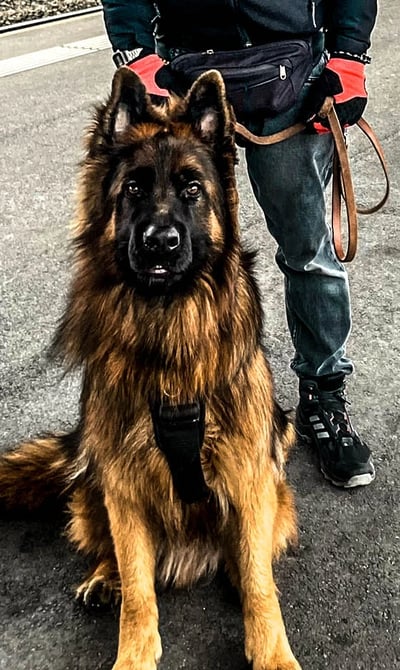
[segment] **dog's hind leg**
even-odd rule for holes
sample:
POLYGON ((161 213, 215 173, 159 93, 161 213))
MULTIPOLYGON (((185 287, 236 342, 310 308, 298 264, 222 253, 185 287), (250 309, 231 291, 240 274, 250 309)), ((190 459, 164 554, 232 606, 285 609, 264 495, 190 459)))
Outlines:
POLYGON ((71 542, 76 545, 78 549, 92 559, 94 566, 80 586, 76 589, 76 597, 85 607, 104 608, 118 604, 120 600, 120 580, 110 531, 107 511, 105 507, 101 490, 91 480, 80 484, 74 492, 69 505, 71 517, 67 530, 67 534, 71 542))
POLYGON ((100 562, 76 590, 76 599, 80 602, 87 608, 101 609, 119 605, 121 596, 121 585, 117 565, 114 557, 100 562))

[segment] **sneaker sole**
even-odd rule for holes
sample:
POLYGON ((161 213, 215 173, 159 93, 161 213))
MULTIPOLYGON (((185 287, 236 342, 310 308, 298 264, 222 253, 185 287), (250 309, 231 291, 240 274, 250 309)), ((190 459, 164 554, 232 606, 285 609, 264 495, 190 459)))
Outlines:
MULTIPOLYGON (((325 479, 335 486, 341 488, 352 488, 360 486, 366 486, 374 481, 376 474, 374 464, 370 461, 371 472, 355 475, 345 482, 337 480, 324 470, 324 469, 320 461, 320 469, 325 479)), ((300 432, 299 428, 296 427, 296 432, 299 437, 308 444, 313 445, 313 441, 309 435, 305 432, 300 432)))
POLYGON ((374 481, 375 477, 375 469, 372 463, 371 464, 372 472, 362 474, 351 477, 348 481, 344 482, 336 480, 327 473, 320 463, 320 468, 323 475, 328 481, 337 487, 344 488, 352 488, 360 486, 364 486, 368 485, 374 481))

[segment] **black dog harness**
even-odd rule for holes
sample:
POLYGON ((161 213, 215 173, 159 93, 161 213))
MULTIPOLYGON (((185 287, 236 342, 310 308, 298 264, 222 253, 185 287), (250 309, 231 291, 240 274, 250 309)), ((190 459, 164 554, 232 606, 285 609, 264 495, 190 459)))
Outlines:
POLYGON ((203 443, 205 427, 205 409, 204 402, 197 402, 185 405, 173 405, 157 402, 151 408, 154 431, 157 445, 166 457, 171 473, 174 485, 182 501, 189 503, 198 502, 208 496, 209 490, 205 482, 200 459, 200 451, 203 443))

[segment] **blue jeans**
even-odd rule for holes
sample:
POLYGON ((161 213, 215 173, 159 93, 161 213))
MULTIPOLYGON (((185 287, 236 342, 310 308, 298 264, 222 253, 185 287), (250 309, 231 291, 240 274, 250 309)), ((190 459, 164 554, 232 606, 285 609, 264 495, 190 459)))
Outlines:
MULTIPOLYGON (((278 244, 276 261, 284 275, 287 319, 295 351, 291 366, 299 377, 313 377, 340 373, 349 374, 353 371, 353 363, 345 356, 346 343, 351 329, 351 318, 348 276, 343 266, 338 260, 333 249, 331 228, 326 219, 325 191, 332 174, 333 140, 330 133, 319 135, 304 132, 277 144, 263 146, 251 145, 246 147, 246 157, 248 172, 255 196, 264 213, 268 228, 278 244)), ((293 110, 271 121, 266 120, 262 127, 252 127, 252 131, 267 135, 295 122, 298 110, 293 110)))

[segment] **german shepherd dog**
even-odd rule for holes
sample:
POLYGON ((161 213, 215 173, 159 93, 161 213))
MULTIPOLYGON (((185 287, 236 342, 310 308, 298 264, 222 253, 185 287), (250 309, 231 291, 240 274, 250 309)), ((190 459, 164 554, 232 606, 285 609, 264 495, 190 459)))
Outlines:
POLYGON ((0 457, 0 505, 7 510, 20 505, 35 511, 53 497, 64 500, 69 513, 68 536, 77 548, 93 560, 93 570, 76 592, 84 604, 120 600, 120 626, 118 654, 112 670, 155 670, 161 654, 155 584, 187 586, 224 564, 234 586, 239 590, 243 610, 246 657, 255 670, 300 670, 287 640, 272 571, 272 562, 296 537, 297 525, 293 497, 285 478, 284 466, 295 431, 275 399, 271 371, 261 346, 262 314, 259 293, 253 272, 254 254, 242 248, 238 220, 238 200, 235 178, 236 153, 233 116, 220 74, 214 70, 201 75, 184 97, 172 96, 166 104, 154 105, 139 78, 125 67, 115 73, 108 102, 98 106, 86 139, 73 241, 74 273, 64 314, 54 338, 54 349, 63 355, 67 369, 78 367, 83 371, 79 423, 74 433, 42 437, 22 444, 0 457))

